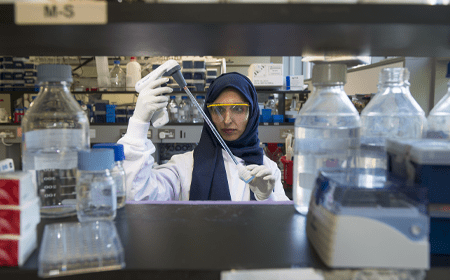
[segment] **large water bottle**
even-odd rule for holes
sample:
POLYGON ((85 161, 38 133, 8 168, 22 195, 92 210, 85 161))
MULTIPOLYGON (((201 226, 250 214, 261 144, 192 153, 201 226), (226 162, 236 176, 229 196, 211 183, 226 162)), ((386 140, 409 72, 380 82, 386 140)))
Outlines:
POLYGON ((182 100, 179 105, 179 122, 182 123, 190 123, 191 121, 191 106, 188 96, 182 96, 182 100))
POLYGON ((136 57, 131 57, 130 62, 127 63, 126 68, 126 86, 127 90, 131 91, 135 90, 135 86, 137 82, 141 79, 141 67, 139 63, 137 62, 136 57))
POLYGON ((114 67, 111 69, 110 74, 111 87, 113 91, 125 91, 126 80, 126 76, 125 72, 121 69, 119 60, 115 60, 117 61, 114 61, 114 67))
MULTIPOLYGON (((447 92, 444 96, 434 107, 429 114, 428 119, 427 117, 428 123, 428 127, 427 138, 450 139, 450 81, 449 79, 447 92)), ((450 79, 450 63, 448 63, 448 67, 446 77, 450 79)))
POLYGON ((67 65, 39 65, 37 78, 40 85, 40 91, 32 106, 27 112, 22 123, 22 130, 24 134, 22 142, 22 150, 23 170, 32 172, 33 180, 37 189, 37 193, 41 201, 41 216, 47 218, 53 218, 71 216, 76 214, 76 194, 75 190, 78 159, 77 151, 86 149, 90 147, 89 131, 89 123, 86 115, 70 92, 70 85, 72 81, 71 67, 67 65))
POLYGON ((346 168, 355 167, 356 156, 359 145, 360 121, 359 114, 344 91, 344 85, 346 81, 346 64, 315 64, 313 69, 312 80, 314 90, 312 95, 303 106, 296 118, 295 127, 294 174, 293 189, 294 204, 297 211, 303 214, 307 213, 312 192, 319 170, 323 168, 346 168))
MULTIPOLYGON (((195 123, 202 123, 204 122, 202 114, 199 111, 196 106, 192 106, 192 117, 193 115, 192 122, 195 123)), ((197 95, 196 98, 197 101, 201 108, 204 109, 205 101, 205 96, 201 95, 197 95)))
POLYGON ((167 106, 167 110, 169 114, 169 119, 170 123, 177 123, 179 120, 179 109, 178 105, 176 101, 176 96, 170 96, 170 100, 167 106))
POLYGON ((386 138, 422 138, 427 128, 427 124, 424 111, 412 96, 409 87, 409 71, 405 68, 383 68, 380 73, 378 92, 361 112, 361 154, 358 160, 358 167, 365 168, 381 168, 386 169, 386 155, 385 148, 386 138))

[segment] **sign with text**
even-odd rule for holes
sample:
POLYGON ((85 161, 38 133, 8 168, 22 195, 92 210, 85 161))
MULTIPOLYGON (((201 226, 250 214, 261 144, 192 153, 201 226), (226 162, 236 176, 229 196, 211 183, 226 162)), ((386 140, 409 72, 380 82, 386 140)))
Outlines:
POLYGON ((15 2, 15 23, 18 25, 84 25, 99 25, 107 23, 107 2, 101 1, 68 1, 62 2, 46 1, 38 2, 15 2))

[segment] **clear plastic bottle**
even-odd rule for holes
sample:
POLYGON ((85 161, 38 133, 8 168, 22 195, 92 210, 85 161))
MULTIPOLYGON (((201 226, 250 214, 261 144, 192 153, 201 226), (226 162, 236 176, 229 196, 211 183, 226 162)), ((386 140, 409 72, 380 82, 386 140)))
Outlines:
POLYGON ((405 68, 383 68, 380 73, 378 92, 374 97, 361 112, 361 153, 358 159, 358 167, 365 168, 381 168, 386 169, 386 159, 385 148, 386 138, 422 138, 427 128, 427 123, 424 112, 420 106, 412 96, 409 87, 409 71, 405 68))
POLYGON ((111 174, 115 182, 116 186, 117 206, 117 210, 125 206, 127 198, 126 177, 125 171, 123 167, 123 160, 125 160, 124 149, 123 144, 111 143, 103 143, 101 144, 97 144, 93 145, 92 149, 113 149, 114 153, 114 166, 111 170, 111 174))
POLYGON ((120 62, 121 61, 118 60, 114 61, 114 65, 110 72, 111 90, 114 91, 123 91, 125 90, 126 80, 126 75, 125 73, 120 66, 120 62))
POLYGON ((41 216, 47 218, 55 218, 76 215, 76 196, 75 192, 77 165, 77 151, 90 148, 89 127, 88 119, 78 103, 70 92, 70 85, 72 81, 71 67, 67 65, 39 65, 37 78, 40 85, 40 91, 38 96, 24 118, 22 124, 22 130, 24 134, 22 142, 22 150, 23 170, 31 172, 36 189, 41 201, 41 216))
POLYGON ((270 95, 272 96, 269 96, 268 100, 265 105, 265 109, 271 109, 272 111, 271 110, 271 115, 277 115, 278 113, 278 111, 276 105, 274 96, 270 95))
MULTIPOLYGON (((199 112, 196 106, 192 106, 192 117, 193 115, 192 122, 195 123, 202 123, 204 122, 202 114, 199 112)), ((204 109, 205 101, 205 96, 201 95, 197 95, 196 98, 197 101, 201 108, 204 109)))
POLYGON ((76 207, 78 220, 81 222, 104 220, 113 220, 116 215, 117 204, 115 180, 110 172, 114 165, 114 153, 112 149, 94 149, 90 150, 83 150, 78 152, 79 159, 78 164, 76 196, 76 207))
MULTIPOLYGON (((448 88, 447 92, 443 97, 434 107, 430 112, 428 118, 427 117, 428 123, 428 127, 427 138, 450 139, 450 79, 448 84, 448 88)), ((448 67, 446 77, 450 78, 450 63, 448 63, 448 67)))
POLYGON ((134 91, 136 83, 141 79, 141 68, 140 64, 136 61, 136 57, 131 57, 131 61, 127 63, 126 70, 126 86, 127 90, 132 91, 134 91))
POLYGON ((290 110, 292 111, 296 111, 297 105, 297 97, 294 95, 292 98, 291 104, 290 106, 290 110))
POLYGON ((344 91, 344 85, 346 81, 346 65, 325 63, 315 65, 313 69, 312 82, 315 90, 312 95, 303 106, 296 118, 295 125, 295 134, 293 195, 295 208, 299 213, 306 214, 308 210, 311 194, 320 168, 344 168, 355 167, 356 156, 359 145, 360 119, 357 111, 344 91))
POLYGON ((167 107, 167 110, 169 114, 169 119, 170 123, 177 123, 179 120, 179 107, 176 101, 176 96, 170 96, 170 100, 167 107))
POLYGON ((179 105, 179 122, 182 123, 190 123, 191 121, 191 106, 188 96, 182 96, 182 100, 179 105))

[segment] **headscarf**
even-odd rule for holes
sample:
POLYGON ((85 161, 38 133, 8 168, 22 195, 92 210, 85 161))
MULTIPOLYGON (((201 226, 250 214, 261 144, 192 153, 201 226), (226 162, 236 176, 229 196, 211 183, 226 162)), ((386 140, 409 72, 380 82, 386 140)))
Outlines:
MULTIPOLYGON (((190 200, 231 200, 231 199, 222 152, 223 148, 206 122, 205 121, 198 146, 194 149, 194 164, 190 192, 190 200)), ((259 120, 259 109, 256 90, 250 80, 242 74, 232 72, 221 75, 212 82, 207 93, 205 102, 204 111, 211 121, 211 115, 207 109, 206 104, 214 102, 223 91, 227 88, 232 88, 243 94, 250 104, 248 123, 244 133, 235 141, 224 141, 234 155, 244 160, 246 164, 263 164, 263 150, 259 146, 258 130, 259 120)), ((254 201, 254 194, 250 190, 251 198, 254 201)))

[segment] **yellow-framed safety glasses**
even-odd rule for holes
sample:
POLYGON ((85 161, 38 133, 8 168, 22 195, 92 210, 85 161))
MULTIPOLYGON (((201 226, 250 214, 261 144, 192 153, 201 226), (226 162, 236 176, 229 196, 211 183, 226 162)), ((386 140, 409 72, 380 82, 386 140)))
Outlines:
POLYGON ((248 120, 249 114, 249 109, 250 105, 246 103, 227 104, 215 103, 208 103, 207 107, 211 115, 211 117, 217 121, 225 121, 228 117, 234 121, 244 121, 248 120))

